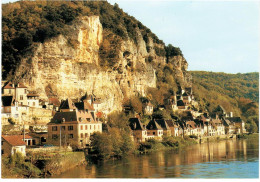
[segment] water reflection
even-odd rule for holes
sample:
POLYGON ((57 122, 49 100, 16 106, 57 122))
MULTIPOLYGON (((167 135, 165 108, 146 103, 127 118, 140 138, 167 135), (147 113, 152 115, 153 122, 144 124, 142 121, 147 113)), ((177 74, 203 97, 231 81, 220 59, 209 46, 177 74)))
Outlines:
POLYGON ((229 140, 216 143, 207 143, 195 145, 181 150, 175 151, 159 152, 147 155, 139 156, 132 156, 122 160, 105 162, 105 163, 97 165, 83 166, 78 167, 61 175, 54 177, 61 178, 99 178, 97 177, 106 178, 154 178, 185 177, 193 177, 191 178, 202 177, 208 178, 215 177, 223 178, 234 177, 247 177, 248 173, 247 169, 252 168, 249 178, 258 177, 258 170, 259 166, 258 159, 258 142, 249 142, 246 140, 229 140))

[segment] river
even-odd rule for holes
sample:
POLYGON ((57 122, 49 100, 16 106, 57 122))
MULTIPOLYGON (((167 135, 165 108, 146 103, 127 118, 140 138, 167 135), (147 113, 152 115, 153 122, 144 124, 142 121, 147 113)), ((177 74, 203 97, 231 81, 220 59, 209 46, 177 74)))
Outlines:
POLYGON ((259 178, 259 144, 257 140, 244 140, 228 140, 212 143, 208 143, 198 144, 174 151, 161 151, 146 155, 130 156, 121 160, 109 161, 96 165, 79 166, 60 175, 52 176, 55 178, 259 178))

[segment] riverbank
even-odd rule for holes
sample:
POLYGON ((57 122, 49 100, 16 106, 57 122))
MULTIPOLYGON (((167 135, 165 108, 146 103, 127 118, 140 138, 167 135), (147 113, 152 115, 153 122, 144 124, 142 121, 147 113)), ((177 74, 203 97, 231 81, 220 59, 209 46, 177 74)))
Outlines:
POLYGON ((53 178, 133 178, 172 178, 199 178, 197 179, 206 178, 206 179, 213 178, 259 178, 259 144, 256 140, 246 139, 225 140, 192 145, 182 148, 179 150, 171 150, 152 152, 145 155, 130 155, 125 157, 120 160, 110 160, 98 164, 82 165, 77 167, 59 175, 54 175, 53 178))
POLYGON ((188 146, 199 143, 193 138, 187 137, 181 138, 183 137, 176 137, 171 136, 167 137, 163 137, 162 141, 158 141, 154 139, 151 139, 147 141, 140 143, 137 149, 136 151, 135 149, 135 154, 142 154, 149 153, 157 151, 168 150, 173 150, 188 146))
POLYGON ((17 154, 11 157, 2 157, 2 178, 43 178, 50 177, 53 175, 57 175, 75 167, 79 165, 86 164, 84 152, 59 152, 55 153, 50 153, 46 154, 40 153, 31 154, 30 156, 25 158, 19 154, 17 154))

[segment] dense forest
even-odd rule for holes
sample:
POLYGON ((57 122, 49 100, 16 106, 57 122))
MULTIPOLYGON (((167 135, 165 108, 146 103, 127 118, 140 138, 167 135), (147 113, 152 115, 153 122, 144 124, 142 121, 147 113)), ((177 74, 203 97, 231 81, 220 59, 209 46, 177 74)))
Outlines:
POLYGON ((209 111, 211 114, 215 110, 218 105, 222 105, 228 112, 234 112, 234 115, 242 117, 245 122, 246 120, 248 124, 254 125, 254 122, 258 127, 259 125, 259 74, 258 72, 242 74, 234 74, 220 73, 201 71, 191 71, 193 78, 193 88, 195 95, 196 100, 198 101, 200 105, 205 111, 209 111))
MULTIPOLYGON (((42 43, 51 38, 61 34, 68 38, 68 44, 72 47, 77 45, 77 40, 70 40, 70 32, 69 25, 76 21, 78 17, 96 15, 100 17, 100 21, 105 31, 103 37, 108 40, 109 45, 101 45, 99 53, 101 60, 101 65, 106 64, 111 67, 117 60, 117 53, 120 41, 130 38, 136 43, 137 37, 137 29, 140 31, 143 37, 144 41, 148 42, 148 38, 151 37, 154 43, 165 45, 163 41, 158 38, 152 31, 133 17, 124 12, 117 4, 112 5, 105 1, 17 1, 19 2, 4 4, 2 6, 2 64, 2 76, 5 80, 8 74, 12 75, 23 58, 32 56, 35 45, 40 42, 42 43)), ((155 47, 155 51, 158 56, 167 56, 180 55, 182 54, 179 48, 170 45, 163 48, 155 47)), ((149 51, 149 45, 146 50, 149 51)))

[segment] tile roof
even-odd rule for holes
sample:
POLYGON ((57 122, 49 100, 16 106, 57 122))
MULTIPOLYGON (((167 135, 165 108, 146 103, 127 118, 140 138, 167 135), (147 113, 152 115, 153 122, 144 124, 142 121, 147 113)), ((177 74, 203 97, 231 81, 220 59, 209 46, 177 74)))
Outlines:
POLYGON ((55 106, 60 106, 61 103, 58 98, 49 98, 49 104, 53 104, 55 106))
POLYGON ((149 130, 163 130, 161 127, 155 120, 151 120, 148 124, 146 128, 149 130))
POLYGON ((49 124, 55 124, 53 123, 59 124, 63 123, 64 118, 65 119, 65 123, 76 123, 74 124, 81 123, 97 123, 93 115, 90 113, 82 111, 71 111, 67 112, 56 112, 54 116, 49 124))
POLYGON ((232 122, 238 123, 244 121, 239 117, 227 117, 229 118, 225 118, 232 122))
POLYGON ((15 88, 12 84, 12 82, 8 81, 10 82, 7 82, 3 88, 6 89, 15 89, 15 88))
MULTIPOLYGON (((26 145, 26 142, 23 141, 23 137, 24 137, 23 135, 2 135, 2 138, 11 145, 14 146, 19 146, 26 145)), ((25 134, 25 139, 32 139, 32 137, 28 135, 26 135, 25 134)))
POLYGON ((145 130, 145 128, 144 128, 142 123, 141 122, 138 118, 130 118, 129 121, 129 125, 132 130, 145 130))
POLYGON ((75 105, 69 97, 67 100, 66 98, 66 100, 61 102, 60 107, 60 109, 76 109, 75 105))
POLYGON ((188 121, 187 120, 186 125, 190 125, 193 129, 197 128, 196 123, 193 121, 188 121))
POLYGON ((19 82, 16 87, 19 88, 27 88, 23 83, 19 82))
POLYGON ((185 102, 184 104, 183 100, 178 100, 177 102, 177 106, 185 106, 185 102))
POLYGON ((215 124, 222 124, 221 120, 219 119, 212 119, 211 121, 215 124))
POLYGON ((81 102, 76 102, 75 105, 78 109, 78 110, 82 110, 95 111, 95 110, 92 105, 90 105, 88 101, 85 100, 81 102))
POLYGON ((155 121, 160 125, 163 130, 170 130, 170 128, 167 123, 164 119, 156 119, 155 121))
POLYGON ((29 93, 28 92, 27 97, 39 97, 39 95, 34 93, 29 93))

